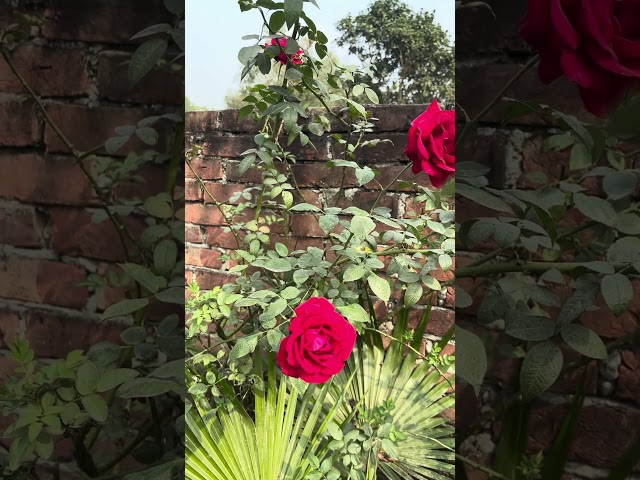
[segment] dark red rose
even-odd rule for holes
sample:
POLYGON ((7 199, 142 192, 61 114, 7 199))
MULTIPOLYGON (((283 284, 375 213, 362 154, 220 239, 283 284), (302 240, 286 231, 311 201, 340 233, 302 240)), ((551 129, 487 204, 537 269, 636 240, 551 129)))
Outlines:
POLYGON ((520 34, 540 55, 539 73, 543 82, 548 83, 563 75, 579 86, 582 99, 588 111, 603 118, 624 95, 629 88, 640 79, 640 0, 528 0, 528 11, 521 25, 520 34))
POLYGON ((405 155, 413 162, 412 171, 416 174, 423 171, 430 176, 431 184, 438 189, 455 173, 455 112, 451 110, 442 111, 435 99, 424 112, 412 122, 408 134, 407 146, 404 151, 405 155))
MULTIPOLYGON (((282 50, 286 49, 287 42, 286 38, 282 37, 277 39, 275 38, 271 39, 271 43, 265 43, 264 46, 277 46, 278 44, 283 48, 274 59, 284 65, 288 64, 286 56, 282 50)), ((298 65, 302 64, 302 57, 303 53, 304 53, 302 49, 298 49, 296 53, 290 55, 291 61, 293 64, 298 65)))
POLYGON ((302 303, 294 310, 296 315, 289 324, 290 335, 282 340, 276 358, 279 365, 285 375, 301 379, 308 383, 320 384, 325 382, 342 370, 345 362, 351 353, 356 339, 356 333, 354 327, 342 316, 338 313, 330 302, 324 298, 318 297, 313 297, 302 303))

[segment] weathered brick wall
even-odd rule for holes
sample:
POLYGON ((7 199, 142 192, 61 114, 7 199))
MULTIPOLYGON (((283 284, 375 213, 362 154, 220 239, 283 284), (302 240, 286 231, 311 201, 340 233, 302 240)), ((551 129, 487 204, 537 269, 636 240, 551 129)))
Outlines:
MULTIPOLYGON (((234 193, 261 182, 261 173, 253 169, 240 176, 238 168, 243 152, 255 146, 253 139, 257 131, 257 125, 247 118, 237 122, 237 110, 225 110, 209 112, 188 112, 186 119, 187 144, 203 146, 201 155, 192 160, 192 165, 216 200, 224 202, 234 193)), ((202 289, 208 289, 231 281, 235 278, 227 272, 233 265, 221 260, 223 253, 237 246, 232 234, 223 232, 224 219, 200 186, 198 180, 186 168, 186 281, 196 280, 202 289)), ((379 119, 370 138, 390 139, 393 143, 380 143, 376 147, 360 150, 360 162, 380 171, 379 182, 387 186, 406 165, 407 160, 403 152, 410 122, 426 109, 426 105, 409 106, 380 106, 371 108, 374 119, 379 119)), ((332 205, 341 183, 341 173, 325 166, 326 161, 333 158, 342 158, 342 150, 328 137, 312 137, 317 151, 310 146, 302 147, 297 142, 286 148, 297 156, 297 163, 291 166, 305 201, 320 207, 332 205)), ((290 243, 304 249, 310 246, 325 248, 328 242, 312 214, 298 213, 292 217, 290 243)), ((428 334, 434 338, 440 338, 453 323, 453 289, 450 285, 432 311, 428 334)), ((352 174, 347 178, 344 198, 339 205, 345 207, 351 205, 369 210, 378 195, 379 187, 373 182, 359 188, 352 174)), ((414 207, 410 194, 394 189, 380 201, 379 205, 390 208, 397 216, 414 207)), ((433 276, 444 282, 452 280, 453 274, 440 271, 433 276)), ((283 241, 282 231, 275 229, 271 232, 272 240, 283 241)), ((344 127, 336 121, 331 132, 344 132, 344 127)), ((386 311, 386 306, 379 302, 376 307, 380 313, 386 311)), ((403 178, 415 180, 413 174, 408 170, 403 178)), ((295 201, 301 201, 295 194, 295 201)))
MULTIPOLYGON (((122 297, 123 292, 108 288, 92 291, 80 284, 92 273, 115 269, 114 262, 125 260, 116 233, 110 222, 92 223, 90 218, 99 205, 91 186, 68 152, 44 121, 31 100, 4 61, 0 59, 0 265, 0 370, 10 372, 5 348, 19 335, 25 335, 39 357, 59 358, 74 349, 85 349, 98 341, 119 339, 120 326, 98 321, 102 310, 122 297)), ((32 29, 31 37, 12 51, 12 57, 20 73, 43 100, 50 115, 70 141, 81 151, 99 146, 112 136, 116 126, 134 124, 152 112, 174 112, 183 104, 183 73, 156 69, 132 91, 127 85, 127 63, 138 42, 128 40, 138 31, 155 23, 172 21, 161 0, 130 1, 126 0, 71 1, 55 0, 46 2, 2 0, 0 4, 0 29, 14 22, 11 11, 18 10, 42 19, 43 25, 32 29)), ((147 183, 119 187, 115 195, 121 198, 144 197, 164 190, 162 167, 153 167, 142 171, 147 183)), ((94 171, 92 161, 87 161, 90 170, 94 171)))
MULTIPOLYGON (((572 478, 600 478, 601 471, 611 468, 619 459, 621 454, 637 435, 637 427, 640 423, 640 347, 615 352, 607 361, 591 363, 587 391, 588 396, 581 419, 578 436, 570 456, 572 478)), ((456 15, 456 100, 472 118, 494 98, 505 84, 533 54, 518 34, 519 23, 526 10, 526 0, 487 0, 496 16, 483 7, 460 9, 456 15)), ((505 127, 500 124, 506 107, 502 103, 485 117, 478 132, 468 137, 458 151, 460 161, 472 160, 491 166, 490 183, 496 187, 536 188, 525 176, 531 172, 543 171, 553 182, 569 164, 569 152, 541 152, 542 140, 549 135, 551 126, 532 116, 518 118, 505 127)), ((535 68, 525 74, 505 95, 519 100, 540 102, 585 121, 596 121, 584 108, 576 87, 563 78, 548 86, 540 82, 535 68)), ((458 428, 464 429, 500 397, 506 397, 517 383, 516 377, 519 361, 501 358, 500 362, 494 362, 489 372, 487 384, 480 400, 476 400, 470 388, 459 389, 456 408, 458 428)), ((554 439, 576 383, 576 378, 568 378, 559 382, 535 404, 531 420, 530 451, 546 450, 554 439)), ((599 297, 599 311, 586 312, 579 318, 584 324, 606 339, 615 339, 631 333, 637 328, 640 311, 640 282, 635 281, 635 296, 629 312, 616 318, 599 297)), ((497 424, 478 437, 475 448, 479 458, 488 460, 499 437, 497 424)), ((457 198, 458 221, 496 214, 457 198)), ((472 330, 475 307, 456 313, 456 323, 472 330)), ((472 259, 468 253, 458 250, 456 254, 458 267, 468 265, 472 259)), ((585 220, 577 217, 565 219, 567 225, 577 225, 585 220)), ((467 278, 459 282, 467 291, 471 291, 473 282, 467 278)), ((576 359, 576 353, 564 349, 565 361, 576 359)), ((472 478, 487 478, 482 474, 474 472, 472 478)), ((636 157, 636 169, 640 162, 636 157)))

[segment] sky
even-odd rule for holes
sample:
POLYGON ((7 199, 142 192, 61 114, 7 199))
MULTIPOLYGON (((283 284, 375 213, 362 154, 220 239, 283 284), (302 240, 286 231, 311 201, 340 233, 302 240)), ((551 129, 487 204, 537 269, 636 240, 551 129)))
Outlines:
MULTIPOLYGON (((262 21, 259 11, 240 12, 237 0, 188 0, 186 4, 186 36, 185 59, 186 65, 185 94, 194 104, 212 109, 220 109, 225 107, 224 96, 237 90, 242 66, 237 58, 237 52, 241 47, 250 45, 256 40, 242 41, 241 36, 252 34, 259 34, 262 21)), ((320 9, 315 8, 311 3, 305 3, 305 10, 320 30, 328 36, 330 49, 346 64, 358 64, 357 58, 347 52, 346 47, 340 48, 333 42, 339 35, 335 26, 339 20, 350 14, 354 16, 366 10, 372 0, 317 0, 320 9)), ((441 25, 453 42, 455 35, 455 0, 402 0, 413 10, 425 10, 433 12, 435 21, 441 25)))

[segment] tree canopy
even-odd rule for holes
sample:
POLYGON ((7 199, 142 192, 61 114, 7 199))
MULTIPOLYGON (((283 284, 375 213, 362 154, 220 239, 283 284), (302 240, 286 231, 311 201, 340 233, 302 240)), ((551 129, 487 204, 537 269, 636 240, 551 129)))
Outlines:
POLYGON ((370 66, 374 73, 371 83, 382 103, 430 103, 435 97, 443 106, 452 107, 454 102, 454 76, 455 60, 454 51, 446 32, 435 22, 433 13, 422 10, 416 13, 400 0, 375 0, 367 11, 354 17, 350 15, 340 20, 336 28, 342 33, 337 42, 339 46, 345 46, 365 64, 370 66))

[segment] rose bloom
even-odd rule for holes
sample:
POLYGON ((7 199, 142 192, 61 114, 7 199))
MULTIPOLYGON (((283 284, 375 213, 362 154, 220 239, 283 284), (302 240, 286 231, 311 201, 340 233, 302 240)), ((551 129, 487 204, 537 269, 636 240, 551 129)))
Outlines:
POLYGON ((404 151, 405 155, 413 162, 412 170, 416 175, 422 170, 430 176, 431 184, 438 189, 455 173, 455 112, 451 110, 442 111, 435 99, 425 111, 412 122, 408 134, 407 146, 404 151))
POLYGON ((520 34, 540 55, 539 73, 542 81, 548 84, 563 74, 579 86, 582 99, 588 111, 602 117, 606 115, 632 85, 640 79, 640 0, 529 0, 527 13, 521 24, 520 34))
MULTIPOLYGON (((271 39, 271 43, 265 43, 264 46, 276 46, 279 44, 282 48, 283 51, 286 48, 287 40, 285 37, 276 39, 275 38, 271 39)), ((302 61, 303 49, 299 49, 295 54, 290 55, 292 63, 296 65, 299 65, 303 63, 302 61)), ((281 64, 286 65, 287 61, 286 55, 281 50, 274 59, 280 62, 281 64)))
POLYGON ((285 375, 301 379, 308 383, 320 384, 326 382, 332 376, 341 371, 355 344, 356 334, 354 327, 342 316, 335 309, 327 299, 319 297, 312 297, 298 306, 294 311, 296 315, 289 324, 290 335, 282 339, 276 359, 279 365, 285 375))

